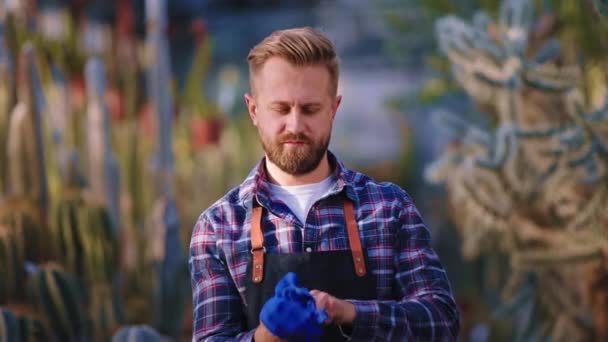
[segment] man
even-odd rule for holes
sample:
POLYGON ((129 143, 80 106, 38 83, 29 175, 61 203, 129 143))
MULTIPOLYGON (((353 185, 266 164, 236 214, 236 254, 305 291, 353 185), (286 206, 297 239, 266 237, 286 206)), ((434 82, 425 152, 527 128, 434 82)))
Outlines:
POLYGON ((389 341, 417 340, 426 341, 456 340, 459 327, 459 317, 446 275, 430 245, 430 235, 410 197, 402 188, 390 183, 379 183, 360 173, 347 169, 328 149, 333 122, 341 100, 337 93, 339 69, 336 54, 330 41, 315 29, 298 28, 275 32, 252 49, 248 56, 251 91, 245 98, 252 122, 257 127, 265 155, 242 184, 228 193, 200 216, 194 228, 190 250, 190 267, 192 278, 194 310, 194 340, 217 341, 279 341, 259 319, 260 309, 272 294, 277 281, 292 270, 314 297, 318 309, 324 309, 329 316, 322 340, 389 341))

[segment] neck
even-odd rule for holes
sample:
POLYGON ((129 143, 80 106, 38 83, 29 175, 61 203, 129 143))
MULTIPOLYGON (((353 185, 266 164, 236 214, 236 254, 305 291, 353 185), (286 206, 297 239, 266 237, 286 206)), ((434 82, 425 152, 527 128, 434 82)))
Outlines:
POLYGON ((326 153, 319 164, 315 169, 308 173, 300 175, 295 175, 289 174, 281 170, 277 165, 273 163, 267 158, 265 164, 268 177, 270 182, 283 186, 306 185, 320 182, 325 179, 330 175, 331 171, 328 158, 326 153))

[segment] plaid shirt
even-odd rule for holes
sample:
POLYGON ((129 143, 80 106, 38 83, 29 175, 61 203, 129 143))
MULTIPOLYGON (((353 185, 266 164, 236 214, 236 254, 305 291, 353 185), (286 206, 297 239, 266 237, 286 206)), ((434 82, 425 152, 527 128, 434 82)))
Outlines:
POLYGON ((332 154, 328 153, 336 181, 329 194, 316 202, 308 214, 305 224, 301 223, 283 202, 271 197, 263 159, 252 171, 243 183, 231 191, 201 214, 195 225, 191 240, 189 265, 192 278, 194 317, 193 341, 251 341, 254 330, 244 331, 245 277, 251 249, 250 234, 252 204, 254 199, 265 208, 262 220, 267 253, 293 253, 307 251, 328 251, 349 249, 342 205, 343 193, 353 202, 362 244, 368 255, 370 268, 377 285, 377 300, 350 300, 356 308, 356 317, 353 324, 352 339, 358 341, 388 340, 393 341, 413 340, 420 341, 455 340, 459 329, 459 316, 446 274, 430 244, 430 236, 410 196, 398 186, 390 183, 378 183, 363 174, 346 169, 332 154))

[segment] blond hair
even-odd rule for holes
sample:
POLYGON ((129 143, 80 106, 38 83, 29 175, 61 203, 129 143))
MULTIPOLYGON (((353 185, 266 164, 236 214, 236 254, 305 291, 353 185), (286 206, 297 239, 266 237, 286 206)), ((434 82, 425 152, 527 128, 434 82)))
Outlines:
POLYGON ((334 96, 337 92, 337 88, 339 75, 339 68, 338 61, 334 46, 329 39, 316 29, 309 27, 303 27, 276 31, 255 46, 249 53, 247 58, 249 66, 250 76, 250 85, 253 92, 253 77, 256 72, 261 69, 265 62, 272 57, 278 57, 283 58, 294 65, 298 66, 325 65, 330 75, 331 89, 334 96))

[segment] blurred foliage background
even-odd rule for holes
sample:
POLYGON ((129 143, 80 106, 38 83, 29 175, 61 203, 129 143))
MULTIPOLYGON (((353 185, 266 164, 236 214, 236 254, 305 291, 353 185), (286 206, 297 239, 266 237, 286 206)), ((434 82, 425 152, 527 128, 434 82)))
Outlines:
POLYGON ((232 187, 238 185, 263 154, 241 96, 248 91, 246 56, 251 47, 274 30, 307 25, 321 28, 335 42, 341 61, 340 93, 345 97, 335 123, 330 148, 350 166, 378 179, 395 182, 412 194, 432 233, 434 245, 448 273, 462 314, 461 341, 596 340, 608 339, 608 282, 606 229, 608 136, 606 107, 607 3, 603 1, 515 0, 429 0, 331 1, 247 0, 165 1, 5 0, 0 2, 0 321, 0 340, 190 340, 192 325, 187 253, 192 226, 200 213, 232 187))

